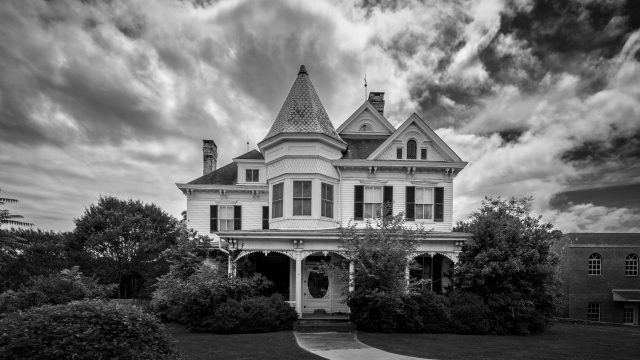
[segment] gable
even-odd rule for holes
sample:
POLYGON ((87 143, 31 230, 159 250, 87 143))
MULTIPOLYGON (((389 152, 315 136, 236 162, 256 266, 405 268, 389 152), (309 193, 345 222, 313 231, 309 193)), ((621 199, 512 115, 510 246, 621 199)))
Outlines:
POLYGON ((340 136, 356 135, 369 136, 378 136, 383 135, 387 136, 393 133, 395 129, 373 106, 369 101, 365 101, 337 130, 340 136), (366 125, 366 130, 362 127, 366 125))
POLYGON ((416 160, 421 160, 420 154, 422 149, 426 149, 427 153, 427 161, 462 162, 460 158, 418 115, 414 113, 390 136, 373 152, 369 155, 368 160, 397 160, 397 149, 402 148, 403 159, 407 159, 407 141, 414 140, 417 145, 417 156, 416 160))

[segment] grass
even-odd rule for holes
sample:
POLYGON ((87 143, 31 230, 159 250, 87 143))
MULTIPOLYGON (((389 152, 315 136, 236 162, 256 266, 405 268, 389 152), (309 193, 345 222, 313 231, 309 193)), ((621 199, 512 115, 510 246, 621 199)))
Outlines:
POLYGON ((242 334, 224 335, 205 333, 190 333, 184 326, 173 324, 164 324, 165 328, 175 342, 176 347, 185 360, 238 359, 250 359, 315 360, 324 359, 302 349, 298 346, 292 331, 287 331, 253 334, 242 334))
POLYGON ((593 359, 623 360, 640 358, 640 328, 570 324, 558 324, 546 330, 545 334, 525 336, 492 336, 437 334, 386 334, 358 332, 358 339, 365 344, 390 352, 411 356, 445 360, 450 359, 462 360, 471 359, 490 359, 494 360, 507 359, 527 360, 532 359, 593 359))

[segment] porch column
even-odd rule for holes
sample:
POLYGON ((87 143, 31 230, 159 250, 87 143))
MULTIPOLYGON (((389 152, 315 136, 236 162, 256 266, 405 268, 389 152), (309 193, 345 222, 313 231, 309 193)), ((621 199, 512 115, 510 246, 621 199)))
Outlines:
POLYGON ((350 293, 355 291, 355 266, 354 261, 350 261, 349 264, 349 291, 350 293))
POLYGON ((296 311, 299 317, 303 316, 302 315, 302 298, 303 300, 302 293, 302 253, 298 251, 295 258, 296 267, 295 280, 295 291, 296 307, 296 311))
POLYGON ((229 253, 228 256, 228 277, 233 277, 233 269, 232 262, 233 262, 231 253, 229 253))

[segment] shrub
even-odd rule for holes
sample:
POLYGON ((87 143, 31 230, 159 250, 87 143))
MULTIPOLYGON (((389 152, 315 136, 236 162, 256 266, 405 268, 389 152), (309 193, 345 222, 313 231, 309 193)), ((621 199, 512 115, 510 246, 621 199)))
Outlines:
POLYGON ((292 329, 293 323, 297 318, 297 314, 291 306, 285 302, 281 295, 275 294, 269 297, 259 297, 244 299, 239 301, 231 299, 219 305, 212 316, 206 318, 197 326, 193 327, 193 331, 203 331, 219 333, 246 333, 265 332, 292 329))
POLYGON ((373 332, 395 332, 398 319, 398 312, 404 308, 402 298, 392 293, 384 292, 377 289, 371 290, 363 288, 358 288, 349 298, 347 302, 351 310, 350 317, 358 329, 373 332))
POLYGON ((490 309, 483 301, 482 296, 461 290, 455 290, 448 295, 451 313, 453 320, 453 328, 456 333, 467 334, 486 334, 490 332, 491 328, 491 324, 489 320, 490 313, 490 309))
POLYGON ((423 324, 422 332, 437 333, 450 332, 452 319, 448 299, 445 295, 440 295, 430 291, 425 291, 419 294, 418 301, 420 306, 419 309, 419 315, 422 320, 423 324))
POLYGON ((22 312, 12 313, 0 320, 0 328, 4 330, 0 335, 0 359, 60 359, 64 358, 129 359, 177 359, 170 342, 156 319, 136 308, 120 306, 114 303, 107 303, 97 300, 85 300, 62 305, 47 305, 22 312))
POLYGON ((22 287, 17 291, 10 290, 0 294, 0 313, 18 310, 24 310, 46 304, 56 305, 57 304, 64 304, 74 300, 91 299, 106 299, 114 289, 114 285, 101 285, 93 278, 84 276, 76 266, 70 269, 66 269, 57 274, 53 274, 48 276, 40 276, 32 278, 28 284, 22 287))
POLYGON ((203 265, 192 275, 185 279, 170 273, 160 278, 158 282, 158 288, 154 293, 151 303, 151 310, 166 321, 174 321, 195 328, 201 327, 204 319, 213 317, 216 310, 221 304, 231 300, 239 301, 258 296, 262 290, 271 284, 266 278, 259 274, 246 278, 229 278, 222 275, 216 270, 203 265))

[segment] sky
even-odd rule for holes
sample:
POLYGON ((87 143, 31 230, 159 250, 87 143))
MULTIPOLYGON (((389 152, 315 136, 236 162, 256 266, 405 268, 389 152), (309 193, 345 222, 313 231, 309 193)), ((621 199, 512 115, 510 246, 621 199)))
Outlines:
POLYGON ((254 149, 267 133, 296 76, 300 64, 305 64, 317 91, 336 129, 365 99, 363 80, 366 73, 369 91, 385 91, 385 115, 396 127, 416 111, 469 164, 454 180, 454 220, 464 220, 478 207, 485 196, 533 197, 532 211, 564 232, 640 232, 640 1, 543 0, 409 1, 160 0, 156 1, 4 0, 0 4, 0 195, 21 201, 3 206, 41 229, 73 230, 74 220, 102 195, 155 203, 177 218, 186 207, 186 199, 174 184, 191 181, 202 174, 202 138, 214 139, 219 146, 219 167, 246 151, 247 140, 254 149))

